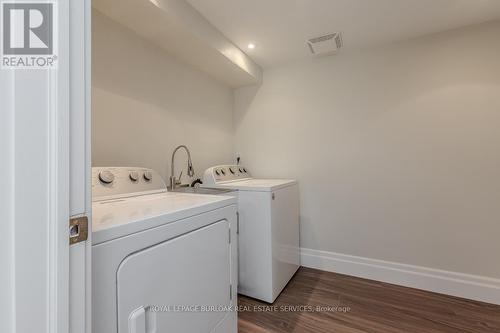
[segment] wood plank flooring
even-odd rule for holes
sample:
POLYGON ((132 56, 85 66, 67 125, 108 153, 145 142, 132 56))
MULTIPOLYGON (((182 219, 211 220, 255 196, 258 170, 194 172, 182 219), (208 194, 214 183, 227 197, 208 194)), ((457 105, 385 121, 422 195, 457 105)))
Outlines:
POLYGON ((239 297, 239 333, 331 333, 335 332, 342 333, 461 333, 465 332, 478 333, 500 333, 500 306, 493 305, 379 282, 305 268, 301 268, 290 282, 274 304, 275 308, 265 308, 268 304, 242 296, 239 297), (317 306, 324 306, 326 311, 314 311, 317 306), (301 308, 297 306, 311 306, 301 308))

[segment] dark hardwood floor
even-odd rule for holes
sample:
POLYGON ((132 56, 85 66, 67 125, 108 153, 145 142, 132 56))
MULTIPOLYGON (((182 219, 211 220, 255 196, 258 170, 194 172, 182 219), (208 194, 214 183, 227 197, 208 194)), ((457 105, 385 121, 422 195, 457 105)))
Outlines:
POLYGON ((493 305, 384 283, 347 276, 305 268, 301 268, 273 305, 274 309, 264 308, 267 304, 243 296, 239 296, 239 333, 304 333, 308 332, 321 333, 327 332, 354 333, 368 332, 373 333, 427 333, 442 332, 459 333, 463 332, 486 333, 500 332, 500 306, 493 305), (313 311, 317 306, 331 306, 325 311, 313 311), (301 311, 283 311, 285 306, 292 306, 289 310, 303 310, 301 311), (311 306, 311 308, 293 308, 293 306, 311 306))

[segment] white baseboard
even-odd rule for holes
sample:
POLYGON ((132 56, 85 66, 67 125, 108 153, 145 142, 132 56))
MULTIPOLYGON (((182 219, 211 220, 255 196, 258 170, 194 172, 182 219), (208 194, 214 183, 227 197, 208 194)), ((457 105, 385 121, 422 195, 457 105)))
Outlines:
POLYGON ((500 305, 500 279, 491 278, 447 271, 392 262, 310 249, 301 248, 301 266, 374 280, 439 293, 500 305))

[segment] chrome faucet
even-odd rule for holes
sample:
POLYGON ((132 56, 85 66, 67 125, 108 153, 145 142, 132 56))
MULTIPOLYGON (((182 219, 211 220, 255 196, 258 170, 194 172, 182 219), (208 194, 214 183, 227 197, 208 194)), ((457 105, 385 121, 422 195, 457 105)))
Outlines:
MULTIPOLYGON (((172 154, 171 161, 171 168, 170 185, 170 189, 173 190, 177 187, 176 186, 180 184, 180 180, 181 176, 179 176, 179 179, 176 179, 174 175, 174 167, 175 155, 178 150, 182 148, 186 150, 188 156, 187 169, 187 173, 189 177, 193 177, 194 175, 194 171, 191 158, 190 152, 186 145, 181 145, 177 147, 176 147, 172 154)), ((182 171, 181 174, 182 176, 182 171)))

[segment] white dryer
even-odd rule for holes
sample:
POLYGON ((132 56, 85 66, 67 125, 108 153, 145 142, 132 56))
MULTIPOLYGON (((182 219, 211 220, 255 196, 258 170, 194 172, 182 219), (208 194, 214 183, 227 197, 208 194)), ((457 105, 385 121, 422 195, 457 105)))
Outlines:
POLYGON ((296 180, 276 179, 253 179, 246 167, 234 165, 223 165, 210 168, 205 171, 203 179, 203 187, 238 190, 238 214, 239 274, 238 293, 268 302, 273 303, 300 266, 299 229, 299 199, 298 186, 296 180))
POLYGON ((149 168, 92 168, 93 205, 92 264, 92 333, 157 333, 162 332, 205 333, 237 333, 237 314, 233 308, 237 303, 236 292, 237 273, 236 246, 236 199, 232 197, 167 192, 165 183, 157 173, 149 168))

